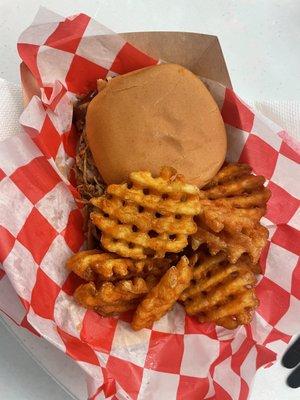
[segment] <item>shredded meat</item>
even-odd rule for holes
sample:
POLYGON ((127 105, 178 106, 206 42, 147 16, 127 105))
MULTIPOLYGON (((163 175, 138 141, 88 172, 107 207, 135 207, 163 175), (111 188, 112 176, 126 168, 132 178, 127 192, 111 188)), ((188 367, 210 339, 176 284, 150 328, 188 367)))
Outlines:
POLYGON ((91 222, 89 217, 92 207, 89 203, 89 200, 93 197, 97 197, 102 195, 104 191, 105 185, 96 167, 90 150, 88 146, 85 130, 85 120, 88 104, 97 93, 98 92, 93 92, 78 101, 74 108, 74 115, 73 120, 78 131, 81 135, 78 143, 74 169, 76 178, 77 189, 81 196, 82 200, 85 205, 83 211, 84 221, 84 229, 86 236, 86 245, 87 249, 96 249, 99 245, 99 241, 98 239, 99 233, 96 228, 91 222))

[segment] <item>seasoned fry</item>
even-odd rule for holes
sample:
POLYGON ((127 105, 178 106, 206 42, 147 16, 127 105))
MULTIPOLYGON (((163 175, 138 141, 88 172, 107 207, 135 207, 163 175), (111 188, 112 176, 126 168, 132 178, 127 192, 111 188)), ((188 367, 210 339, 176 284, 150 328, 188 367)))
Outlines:
POLYGON ((157 259, 135 260, 127 258, 121 258, 114 254, 110 253, 101 252, 97 250, 92 250, 88 251, 82 251, 72 256, 67 262, 67 267, 79 276, 88 281, 113 281, 123 279, 128 279, 135 276, 140 276, 144 277, 150 274, 157 276, 162 276, 163 274, 170 265, 170 260, 166 259, 157 259))
POLYGON ((216 254, 220 251, 224 251, 228 254, 229 261, 233 263, 237 261, 241 255, 245 253, 249 254, 253 263, 257 262, 268 238, 268 232, 260 223, 260 219, 266 214, 266 203, 270 196, 270 191, 263 186, 265 181, 264 177, 251 174, 251 168, 246 164, 234 163, 236 164, 229 164, 221 169, 217 175, 201 191, 201 199, 200 197, 201 211, 197 219, 198 229, 196 233, 192 235, 192 246, 195 250, 203 243, 207 244, 209 250, 212 255, 216 254))
POLYGON ((159 319, 169 311, 177 300, 184 289, 186 289, 190 283, 192 276, 192 270, 189 264, 187 257, 183 256, 176 266, 171 267, 165 274, 158 283, 147 295, 138 306, 133 318, 132 327, 135 330, 139 330, 143 328, 150 327, 153 322, 159 319))
POLYGON ((227 261, 225 253, 221 253, 215 256, 208 256, 200 252, 193 269, 193 279, 191 284, 182 294, 180 298, 184 303, 187 314, 192 315, 197 315, 200 322, 214 322, 218 325, 231 329, 235 328, 239 325, 251 322, 254 310, 259 304, 258 300, 255 294, 254 287, 256 280, 254 273, 259 271, 259 266, 251 264, 247 257, 243 257, 235 264, 231 264, 227 261))
POLYGON ((122 280, 115 283, 107 282, 102 283, 98 289, 93 281, 79 286, 74 293, 74 299, 80 304, 86 308, 93 309, 102 315, 107 314, 112 314, 125 311, 132 309, 134 304, 137 305, 139 299, 140 299, 149 292, 149 290, 157 284, 158 280, 155 276, 151 275, 144 279, 140 277, 133 278, 132 280, 122 280))
POLYGON ((164 167, 159 177, 154 179, 149 172, 134 172, 130 174, 129 184, 109 185, 105 195, 91 200, 96 210, 91 213, 91 221, 102 231, 101 242, 103 247, 107 250, 123 257, 129 257, 135 259, 144 259, 149 256, 162 258, 168 252, 178 253, 187 245, 187 237, 198 230, 192 217, 200 212, 199 189, 192 185, 185 183, 183 178, 172 168, 164 167))

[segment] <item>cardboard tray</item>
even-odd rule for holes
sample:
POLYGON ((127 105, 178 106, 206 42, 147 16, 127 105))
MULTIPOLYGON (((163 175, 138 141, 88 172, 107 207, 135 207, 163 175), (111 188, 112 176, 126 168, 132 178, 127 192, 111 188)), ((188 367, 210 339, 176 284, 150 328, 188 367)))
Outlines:
MULTIPOLYGON (((196 75, 220 82, 228 87, 232 87, 228 71, 218 38, 215 36, 195 33, 183 32, 133 32, 131 33, 120 33, 126 40, 143 51, 155 58, 171 62, 180 64, 193 71, 196 75)), ((26 106, 33 95, 39 95, 40 93, 37 83, 29 70, 25 64, 21 63, 20 69, 21 75, 21 79, 24 97, 24 105, 26 106)))

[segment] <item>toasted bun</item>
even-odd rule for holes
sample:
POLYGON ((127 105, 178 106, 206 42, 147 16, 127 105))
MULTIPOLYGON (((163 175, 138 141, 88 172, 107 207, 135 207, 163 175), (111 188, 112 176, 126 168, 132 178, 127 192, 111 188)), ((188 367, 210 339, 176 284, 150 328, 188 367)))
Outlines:
POLYGON ((148 170, 157 175, 162 165, 169 165, 175 168, 191 183, 202 186, 214 176, 221 166, 224 160, 226 151, 226 134, 223 121, 216 103, 203 83, 193 73, 181 66, 174 64, 163 64, 158 66, 150 67, 139 70, 111 79, 91 102, 88 107, 86 119, 87 139, 97 167, 106 183, 119 183, 125 180, 131 171, 148 170))

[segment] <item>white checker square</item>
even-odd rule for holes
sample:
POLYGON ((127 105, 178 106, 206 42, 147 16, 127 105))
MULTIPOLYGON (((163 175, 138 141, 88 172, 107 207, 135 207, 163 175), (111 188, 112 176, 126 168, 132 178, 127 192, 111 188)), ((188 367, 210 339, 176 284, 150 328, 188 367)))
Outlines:
POLYGON ((239 376, 232 370, 231 365, 231 356, 215 367, 213 377, 214 381, 218 383, 221 386, 228 392, 232 399, 238 399, 240 391, 241 385, 241 381, 239 376))
POLYGON ((237 162, 239 159, 245 144, 249 135, 249 133, 231 126, 226 124, 227 140, 228 140, 227 149, 227 153, 226 160, 230 162, 237 162))
POLYGON ((42 154, 35 144, 32 141, 25 132, 20 132, 20 133, 9 138, 2 142, 1 141, 0 152, 1 168, 5 173, 6 175, 10 175, 18 168, 23 166, 27 164, 37 157, 42 156, 42 154))
POLYGON ((11 282, 14 282, 14 287, 20 297, 30 302, 32 290, 35 284, 36 280, 36 275, 38 267, 31 254, 21 243, 16 240, 13 248, 5 260, 3 264, 6 272, 11 282))
POLYGON ((22 228, 33 207, 32 203, 28 199, 18 187, 8 178, 4 178, 0 183, 0 190, 1 194, 0 201, 0 224, 4 227, 16 237, 22 228))
POLYGON ((276 150, 279 151, 279 150, 281 146, 282 140, 277 134, 278 128, 276 124, 276 129, 273 125, 268 118, 261 114, 257 114, 259 115, 254 115, 253 127, 252 128, 251 133, 257 136, 271 146, 276 150))
POLYGON ((9 315, 17 324, 21 323, 26 314, 26 311, 20 300, 7 275, 3 275, 5 276, 0 280, 0 298, 1 310, 9 315))
POLYGON ((55 322, 51 320, 41 317, 35 313, 31 307, 30 308, 27 317, 28 322, 32 325, 32 327, 44 337, 46 337, 48 341, 64 352, 66 351, 65 345, 57 331, 55 322))
POLYGON ((255 312, 251 323, 251 327, 252 335, 254 340, 259 343, 263 343, 271 332, 273 328, 258 312, 255 312))
POLYGON ((106 367, 109 357, 109 354, 108 354, 94 350, 95 353, 98 359, 100 364, 102 367, 106 367))
POLYGON ((300 230, 300 206, 290 220, 288 224, 290 226, 298 230, 300 230))
MULTIPOLYGON (((18 41, 20 43, 24 43, 36 45, 42 45, 55 30, 59 24, 59 22, 55 21, 50 21, 47 23, 43 23, 43 29, 40 29, 40 27, 34 24, 33 24, 26 29, 21 35, 18 41)), ((61 16, 61 20, 63 19, 61 16)))
POLYGON ((300 170, 299 164, 292 160, 291 160, 279 153, 277 163, 271 180, 280 186, 293 196, 300 199, 300 186, 299 182, 300 170))
POLYGON ((48 221, 55 228, 57 232, 62 232, 66 227, 68 220, 70 212, 77 207, 73 197, 69 190, 64 182, 59 182, 56 186, 41 199, 36 205, 36 207, 39 211, 48 221))
POLYGON ((143 329, 137 332, 133 331, 128 323, 123 321, 119 320, 116 328, 110 354, 123 360, 131 362, 143 368, 146 358, 150 340, 151 330, 147 329, 143 329))
POLYGON ((59 327, 66 332, 74 336, 79 338, 83 320, 86 310, 78 304, 75 301, 73 297, 68 295, 64 292, 60 291, 55 302, 54 311, 54 320, 59 327))
POLYGON ((218 341, 211 338, 205 335, 201 334, 193 335, 195 334, 185 334, 184 337, 184 349, 182 361, 181 366, 181 374, 184 375, 202 378, 208 377, 207 376, 208 371, 211 364, 219 355, 220 345, 218 341))
POLYGON ((110 69, 110 68, 116 57, 116 56, 126 42, 121 36, 116 34, 102 26, 94 20, 90 20, 88 25, 76 51, 76 54, 89 60, 102 67, 106 69, 110 69))
POLYGON ((61 50, 46 46, 40 46, 37 56, 37 66, 39 70, 42 81, 44 85, 51 84, 53 81, 53 76, 55 76, 57 80, 64 84, 66 76, 70 68, 74 55, 70 53, 61 50))
POLYGON ((184 333, 185 325, 185 313, 184 309, 180 304, 176 303, 171 311, 170 311, 164 316, 160 319, 154 323, 153 328, 154 331, 164 332, 165 333, 182 334, 184 333))
POLYGON ((144 369, 142 381, 138 397, 136 398, 139 400, 158 400, 158 392, 159 394, 159 399, 166 399, 170 400, 176 399, 177 392, 179 383, 179 375, 154 371, 155 370, 144 369))
POLYGON ((298 257, 297 255, 276 244, 271 242, 266 262, 265 276, 277 284, 288 292, 292 291, 291 290, 292 278, 294 267, 297 265, 298 257), (278 273, 280 266, 284 269, 284 273, 278 273))
POLYGON ((236 353, 244 342, 247 335, 245 330, 244 326, 241 326, 235 333, 235 335, 231 343, 231 347, 233 355, 235 353, 236 353))
POLYGON ((253 346, 247 355, 247 356, 241 365, 240 370, 241 377, 249 384, 251 383, 252 379, 256 372, 256 363, 257 351, 255 346, 253 346))
MULTIPOLYGON (((46 116, 46 112, 44 107, 41 101, 41 99, 36 96, 32 97, 32 98, 20 117, 20 124, 26 127, 32 128, 38 132, 41 130, 45 120, 46 116)), ((29 141, 27 135, 23 135, 26 136, 26 140, 29 141)), ((36 149, 38 149, 37 146, 36 149)), ((32 144, 35 146, 33 143, 32 144)))
POLYGON ((288 335, 294 335, 299 332, 299 326, 300 304, 300 300, 295 297, 292 294, 290 297, 290 301, 289 308, 287 311, 283 316, 278 322, 275 327, 279 330, 283 332, 288 335))
POLYGON ((65 265, 67 260, 73 253, 68 246, 62 236, 58 235, 53 241, 50 246, 41 263, 40 267, 57 285, 62 286, 66 279, 69 273, 65 265))

